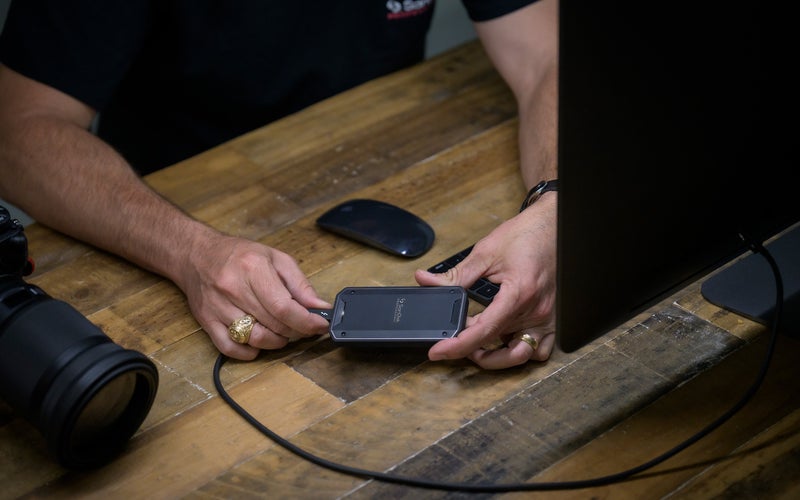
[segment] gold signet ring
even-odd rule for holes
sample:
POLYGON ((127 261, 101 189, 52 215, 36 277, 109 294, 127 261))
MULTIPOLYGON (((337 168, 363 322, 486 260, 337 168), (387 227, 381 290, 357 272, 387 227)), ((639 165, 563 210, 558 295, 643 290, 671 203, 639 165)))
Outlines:
POLYGON ((254 317, 248 314, 232 322, 228 330, 231 339, 236 342, 242 344, 248 343, 251 333, 256 322, 254 317))

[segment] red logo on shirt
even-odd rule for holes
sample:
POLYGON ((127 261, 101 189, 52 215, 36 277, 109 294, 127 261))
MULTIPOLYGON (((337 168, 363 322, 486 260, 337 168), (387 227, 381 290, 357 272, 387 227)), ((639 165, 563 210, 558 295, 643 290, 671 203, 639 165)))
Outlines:
POLYGON ((388 0, 386 3, 387 11, 387 19, 392 20, 410 17, 422 14, 430 10, 434 0, 388 0))

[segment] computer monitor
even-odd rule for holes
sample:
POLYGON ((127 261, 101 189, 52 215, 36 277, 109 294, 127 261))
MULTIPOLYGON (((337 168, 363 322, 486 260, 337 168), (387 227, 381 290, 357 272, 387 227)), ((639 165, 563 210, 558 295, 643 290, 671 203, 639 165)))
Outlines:
MULTIPOLYGON (((621 324, 653 304, 743 253, 748 248, 739 235, 763 241, 800 222, 800 197, 779 126, 767 109, 781 101, 767 84, 767 55, 765 7, 753 2, 697 2, 678 4, 632 1, 560 1, 559 139, 558 154, 559 180, 557 338, 560 349, 571 352, 621 324)), ((796 271, 800 247, 783 251, 796 271)), ((735 294, 761 294, 746 281, 736 290, 735 294)), ((766 298, 773 300, 774 287, 766 298)))

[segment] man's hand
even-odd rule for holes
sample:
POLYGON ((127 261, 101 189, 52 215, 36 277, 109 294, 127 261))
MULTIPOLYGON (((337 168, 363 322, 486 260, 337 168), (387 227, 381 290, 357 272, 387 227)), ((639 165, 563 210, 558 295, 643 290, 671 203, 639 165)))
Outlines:
POLYGON ((187 295, 192 312, 220 351, 234 358, 253 359, 261 348, 278 348, 295 338, 323 333, 327 328, 325 319, 307 312, 306 307, 329 308, 329 304, 319 298, 293 259, 279 251, 248 240, 226 236, 191 217, 147 186, 116 151, 87 130, 96 113, 92 108, 68 95, 24 76, 0 64, 0 197, 20 207, 39 222, 122 257, 137 265, 171 279, 187 295), (229 325, 246 314, 252 315, 258 322, 251 333, 248 344, 236 344, 228 335, 229 325))
POLYGON ((331 308, 330 304, 319 298, 308 280, 292 257, 280 251, 255 242, 219 234, 204 241, 193 255, 177 281, 187 296, 191 310, 220 352, 236 359, 253 359, 261 349, 276 349, 284 347, 289 341, 325 333, 329 323, 319 316, 308 312, 307 308, 331 308), (229 336, 228 329, 232 322, 247 314, 253 316, 257 321, 246 344, 235 343, 229 336))
MULTIPOLYGON (((549 358, 554 345, 556 268, 556 193, 546 193, 534 204, 503 224, 474 246, 468 257, 446 273, 439 275, 417 270, 416 279, 422 285, 457 285, 468 287, 481 276, 501 285, 491 304, 481 313, 471 318, 466 329, 455 338, 439 342, 429 350, 431 360, 469 358, 484 368, 497 369, 523 364, 531 359, 543 361, 549 358)), ((558 0, 541 0, 501 17, 475 24, 476 30, 494 64, 515 95, 519 111, 520 170, 525 183, 529 188, 544 179, 557 179, 556 148, 557 116, 558 0)))
POLYGON ((541 361, 548 359, 553 348, 555 327, 556 251, 556 193, 545 194, 530 207, 498 227, 485 238, 476 243, 470 254, 460 263, 445 273, 435 274, 418 269, 415 276, 419 284, 425 286, 459 285, 467 288, 481 276, 501 285, 491 304, 481 313, 469 319, 467 327, 457 337, 438 342, 429 350, 429 358, 433 360, 469 358, 483 368, 500 369, 522 364, 531 359, 541 361), (525 332, 538 343, 536 349, 519 338, 525 332), (504 346, 497 349, 486 348, 500 343, 504 346))

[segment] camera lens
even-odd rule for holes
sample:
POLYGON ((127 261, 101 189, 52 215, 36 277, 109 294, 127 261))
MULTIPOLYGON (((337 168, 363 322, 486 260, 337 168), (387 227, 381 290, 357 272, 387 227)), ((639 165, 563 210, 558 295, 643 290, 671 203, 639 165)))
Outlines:
POLYGON ((96 394, 86 405, 77 417, 70 443, 73 449, 89 449, 104 436, 108 422, 117 422, 125 414, 128 404, 134 396, 137 381, 134 372, 124 372, 99 389, 96 394))
POLYGON ((157 388, 158 376, 154 363, 141 353, 123 348, 114 343, 98 328, 68 304, 51 298, 39 289, 20 280, 6 278, 0 285, 0 396, 41 431, 58 461, 65 467, 79 469, 93 468, 105 464, 119 453, 144 420, 152 405, 157 388))

